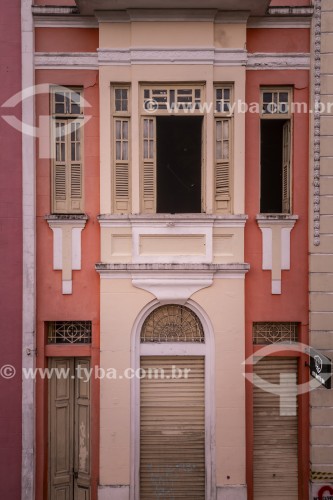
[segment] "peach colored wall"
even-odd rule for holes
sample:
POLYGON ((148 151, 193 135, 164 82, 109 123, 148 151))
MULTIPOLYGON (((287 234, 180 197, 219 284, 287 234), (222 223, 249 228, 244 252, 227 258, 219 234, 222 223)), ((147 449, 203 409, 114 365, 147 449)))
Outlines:
MULTIPOLYGON (((293 182, 293 213, 300 216, 291 234, 291 271, 282 271, 282 295, 271 295, 271 271, 262 271, 262 237, 255 218, 259 211, 260 157, 260 130, 259 115, 248 113, 246 117, 246 212, 249 217, 245 230, 245 260, 252 267, 246 277, 246 355, 251 355, 253 351, 252 336, 252 322, 257 321, 296 321, 301 323, 301 342, 308 343, 308 258, 307 254, 308 242, 307 228, 308 180, 309 121, 307 114, 295 114, 293 122, 293 156, 292 160, 293 182)), ((308 102, 309 86, 309 71, 247 71, 246 102, 258 102, 261 85, 285 85, 294 86, 294 102, 308 102)), ((247 395, 248 455, 248 470, 249 500, 251 500, 252 468, 252 389, 248 387, 247 395)), ((307 499, 307 485, 306 472, 308 465, 308 445, 302 441, 301 473, 303 490, 300 498, 307 499)), ((304 423, 304 439, 307 440, 306 426, 307 410, 304 404, 301 419, 304 423)), ((306 377, 304 363, 299 377, 306 377)))
MULTIPOLYGON (((84 134, 85 213, 90 217, 82 234, 82 271, 73 271, 73 295, 61 295, 61 271, 53 271, 53 233, 44 219, 45 215, 50 213, 51 205, 50 195, 51 191, 51 161, 47 159, 37 159, 36 175, 37 187, 37 341, 38 352, 37 364, 42 367, 47 365, 45 354, 45 322, 55 320, 91 320, 93 325, 93 341, 91 349, 92 364, 99 364, 99 277, 94 268, 95 263, 99 261, 100 249, 99 225, 96 218, 99 212, 99 98, 98 73, 94 71, 43 70, 36 72, 36 84, 47 83, 65 85, 76 85, 84 87, 84 97, 92 106, 84 111, 92 117, 85 127, 84 134)), ((47 384, 39 380, 37 387, 37 500, 46 498, 47 479, 46 475, 47 459, 46 433, 47 429, 47 384)), ((98 424, 99 392, 97 383, 93 388, 93 417, 92 426, 94 479, 93 486, 97 484, 98 464, 98 424)), ((45 94, 36 98, 36 113, 38 125, 38 116, 49 114, 49 96, 45 94)), ((71 346, 73 356, 78 354, 75 346, 71 346)))
POLYGON ((310 52, 310 30, 305 28, 293 29, 267 29, 263 28, 261 29, 252 28, 247 30, 247 48, 248 52, 270 52, 274 53, 289 52, 310 52))
POLYGON ((99 45, 99 34, 98 29, 82 28, 35 28, 35 48, 36 52, 95 52, 99 45))

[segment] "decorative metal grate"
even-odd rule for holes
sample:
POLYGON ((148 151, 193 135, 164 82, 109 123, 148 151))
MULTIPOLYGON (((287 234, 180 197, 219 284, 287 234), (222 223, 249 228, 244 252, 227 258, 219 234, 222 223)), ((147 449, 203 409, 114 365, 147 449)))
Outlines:
POLYGON ((56 321, 48 323, 48 344, 71 344, 78 343, 83 344, 91 343, 92 333, 92 325, 91 321, 56 321))
POLYGON ((297 342, 298 338, 298 323, 294 322, 254 322, 253 325, 253 344, 269 344, 281 342, 297 342))
POLYGON ((164 305, 155 310, 148 316, 143 325, 141 333, 141 342, 187 342, 204 343, 205 341, 203 328, 197 316, 187 307, 178 305, 164 305))

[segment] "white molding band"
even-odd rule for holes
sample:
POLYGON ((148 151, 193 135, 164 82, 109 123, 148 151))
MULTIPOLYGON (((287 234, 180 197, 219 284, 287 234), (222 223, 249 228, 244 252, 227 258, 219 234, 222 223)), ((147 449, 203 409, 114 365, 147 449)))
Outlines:
POLYGON ((310 54, 294 53, 251 53, 247 54, 245 50, 239 49, 213 49, 209 48, 173 49, 152 49, 140 48, 135 50, 129 49, 98 49, 97 53, 92 52, 84 53, 56 53, 36 52, 35 57, 35 69, 60 69, 64 68, 97 70, 99 66, 127 66, 133 64, 203 64, 219 66, 245 66, 249 69, 267 70, 282 69, 310 69, 310 54))
POLYGON ((94 70, 98 69, 98 58, 97 53, 92 52, 86 53, 81 52, 77 53, 52 53, 36 52, 35 55, 35 69, 65 69, 70 67, 72 69, 88 69, 94 70))
POLYGON ((87 16, 78 16, 80 17, 72 16, 67 16, 55 15, 51 16, 47 15, 39 15, 34 17, 34 27, 37 28, 89 28, 98 29, 99 25, 98 21, 95 17, 87 16))
POLYGON ((266 29, 264 28, 273 29, 296 29, 300 28, 311 29, 311 18, 305 17, 294 17, 282 16, 280 17, 253 17, 249 19, 247 26, 248 29, 255 28, 259 28, 266 29))
MULTIPOLYGON (((23 282, 22 309, 22 369, 29 370, 35 368, 36 339, 36 221, 35 204, 36 200, 35 186, 36 182, 35 173, 35 139, 32 135, 21 133, 22 147, 22 200, 23 222, 23 261, 22 278, 23 282)), ((22 454, 21 477, 21 498, 25 500, 35 500, 35 465, 36 461, 35 452, 35 381, 31 378, 22 377, 22 454)), ((33 21, 31 12, 32 0, 21 0, 21 19, 22 89, 32 88, 34 84, 34 40, 33 21)), ((22 122, 28 126, 34 127, 35 106, 33 97, 22 101, 22 122)))
POLYGON ((247 69, 262 70, 274 70, 287 69, 289 70, 310 69, 310 54, 296 53, 249 53, 247 63, 247 69))

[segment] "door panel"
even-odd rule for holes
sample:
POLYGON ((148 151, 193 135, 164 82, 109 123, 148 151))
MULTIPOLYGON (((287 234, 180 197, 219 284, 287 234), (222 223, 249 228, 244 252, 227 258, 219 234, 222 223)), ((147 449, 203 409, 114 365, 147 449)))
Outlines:
POLYGON ((90 364, 89 359, 61 358, 51 358, 49 368, 54 370, 49 382, 49 500, 90 500, 90 382, 86 380, 86 375, 79 368, 89 370, 90 364))

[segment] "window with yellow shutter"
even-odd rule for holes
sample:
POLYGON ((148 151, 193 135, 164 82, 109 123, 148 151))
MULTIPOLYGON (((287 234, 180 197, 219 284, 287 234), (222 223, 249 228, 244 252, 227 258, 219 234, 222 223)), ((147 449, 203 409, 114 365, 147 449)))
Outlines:
POLYGON ((66 89, 63 87, 52 89, 53 148, 52 183, 52 213, 65 214, 83 213, 83 150, 82 146, 83 142, 83 121, 82 98, 82 90, 76 89, 66 89))

